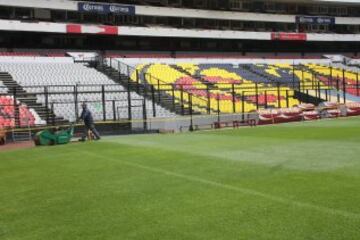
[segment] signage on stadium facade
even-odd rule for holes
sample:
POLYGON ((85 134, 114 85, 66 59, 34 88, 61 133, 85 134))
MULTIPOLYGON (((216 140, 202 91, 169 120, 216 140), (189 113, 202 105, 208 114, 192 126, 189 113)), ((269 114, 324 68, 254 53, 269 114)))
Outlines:
POLYGON ((335 23, 335 17, 326 17, 308 16, 296 16, 296 23, 309 24, 326 25, 334 25, 335 23))
POLYGON ((115 26, 94 25, 90 25, 72 24, 67 24, 66 27, 66 31, 67 33, 76 34, 89 34, 108 35, 118 35, 119 31, 119 28, 115 26))
POLYGON ((135 6, 124 5, 114 4, 105 4, 91 3, 79 2, 78 5, 78 11, 81 12, 91 13, 106 14, 125 15, 135 15, 135 6))
POLYGON ((272 33, 271 34, 271 39, 274 40, 292 41, 306 41, 307 39, 307 34, 305 33, 292 33, 278 32, 274 32, 272 33))

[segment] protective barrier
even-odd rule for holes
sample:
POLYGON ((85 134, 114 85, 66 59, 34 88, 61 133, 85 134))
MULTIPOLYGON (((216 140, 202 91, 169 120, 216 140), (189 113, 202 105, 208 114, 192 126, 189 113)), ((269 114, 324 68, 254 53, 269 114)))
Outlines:
POLYGON ((284 64, 254 65, 240 66, 247 71, 262 77, 256 81, 245 78, 240 70, 236 71, 231 67, 222 65, 210 66, 187 64, 180 64, 176 66, 162 65, 137 66, 131 67, 115 59, 100 60, 96 59, 94 66, 106 74, 111 74, 111 78, 121 84, 87 85, 62 85, 40 86, 25 86, 28 92, 17 92, 16 88, 1 92, 0 97, 8 101, 0 103, 0 119, 8 119, 0 124, 2 128, 17 128, 22 127, 22 118, 26 112, 33 116, 33 121, 30 126, 43 126, 66 125, 78 119, 81 112, 81 103, 86 102, 94 117, 97 122, 116 123, 122 122, 132 123, 132 129, 154 130, 159 129, 195 129, 208 125, 212 127, 221 127, 221 123, 231 122, 237 124, 249 124, 245 120, 250 112, 263 109, 271 109, 290 108, 303 103, 311 103, 318 104, 322 102, 351 103, 360 101, 359 73, 354 70, 344 69, 339 66, 323 66, 314 64, 294 65, 284 64), (198 76, 194 73, 196 68, 200 69, 203 75, 198 76), (180 116, 188 116, 192 121, 183 120, 180 116), (161 70, 172 74, 161 75, 161 70), (232 118, 223 122, 219 118, 232 118), (13 114, 9 118, 9 110, 13 114), (213 125, 218 121, 218 126, 213 125))

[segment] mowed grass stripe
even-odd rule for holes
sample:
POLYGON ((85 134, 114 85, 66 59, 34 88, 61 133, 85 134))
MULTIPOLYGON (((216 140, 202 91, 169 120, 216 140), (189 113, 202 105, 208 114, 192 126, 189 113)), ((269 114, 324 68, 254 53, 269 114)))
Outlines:
POLYGON ((156 173, 178 178, 188 181, 202 184, 219 188, 236 192, 243 194, 259 197, 272 201, 283 204, 289 205, 293 205, 297 207, 304 208, 311 210, 314 210, 328 214, 351 218, 360 219, 360 214, 345 211, 312 204, 288 199, 276 196, 250 189, 233 186, 221 183, 214 181, 201 178, 196 176, 192 176, 186 175, 180 173, 152 167, 139 164, 117 159, 119 158, 109 157, 110 156, 104 157, 101 153, 97 154, 96 152, 82 151, 86 155, 95 156, 100 159, 103 159, 107 161, 111 160, 122 163, 122 164, 133 167, 156 173))
POLYGON ((106 138, 102 141, 23 150, 0 153, 0 239, 13 240, 49 240, 77 239, 98 240, 102 239, 141 240, 182 240, 186 239, 203 240, 235 239, 244 240, 311 240, 360 240, 360 191, 360 150, 358 146, 360 139, 360 118, 279 125, 256 128, 162 135, 137 135, 106 138))

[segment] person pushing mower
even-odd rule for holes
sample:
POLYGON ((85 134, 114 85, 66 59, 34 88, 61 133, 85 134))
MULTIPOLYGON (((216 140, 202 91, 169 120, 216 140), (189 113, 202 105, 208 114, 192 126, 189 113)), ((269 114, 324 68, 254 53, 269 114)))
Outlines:
POLYGON ((88 109, 86 103, 83 103, 82 106, 82 112, 80 118, 84 123, 85 127, 84 132, 80 140, 83 141, 85 141, 88 136, 92 134, 94 135, 96 141, 101 139, 99 132, 96 129, 94 123, 91 111, 88 109))

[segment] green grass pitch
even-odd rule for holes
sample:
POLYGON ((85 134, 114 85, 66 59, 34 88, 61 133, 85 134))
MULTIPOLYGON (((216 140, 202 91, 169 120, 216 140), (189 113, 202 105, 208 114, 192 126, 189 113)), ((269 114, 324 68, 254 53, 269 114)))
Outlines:
POLYGON ((210 240, 214 239, 275 240, 303 239, 326 240, 360 240, 360 118, 347 119, 277 125, 271 126, 168 135, 139 135, 105 138, 101 141, 5 152, 0 152, 0 239, 7 240, 84 240, 136 239, 147 240, 166 239, 170 240, 193 239, 210 240))

